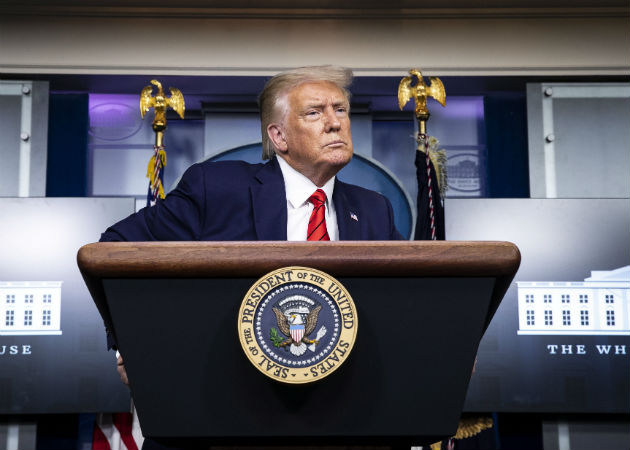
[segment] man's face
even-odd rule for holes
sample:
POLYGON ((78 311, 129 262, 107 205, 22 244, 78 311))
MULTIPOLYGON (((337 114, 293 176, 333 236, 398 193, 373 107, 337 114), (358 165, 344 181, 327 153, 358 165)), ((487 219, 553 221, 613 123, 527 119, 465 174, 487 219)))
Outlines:
POLYGON ((344 94, 335 84, 328 82, 309 82, 300 85, 289 91, 287 100, 288 106, 281 128, 283 133, 281 145, 277 145, 279 154, 295 169, 303 174, 320 187, 349 162, 352 157, 353 149, 350 125, 348 101, 344 94))

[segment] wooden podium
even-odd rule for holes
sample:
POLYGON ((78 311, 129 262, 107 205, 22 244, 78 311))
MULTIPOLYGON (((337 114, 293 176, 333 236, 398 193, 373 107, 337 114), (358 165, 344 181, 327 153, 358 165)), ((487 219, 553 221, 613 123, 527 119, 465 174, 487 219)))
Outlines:
POLYGON ((479 342, 520 264, 519 248, 508 242, 404 242, 339 242, 317 243, 261 242, 101 243, 85 245, 78 253, 78 263, 91 294, 107 326, 112 330, 124 359, 144 435, 169 445, 425 445, 455 434, 463 405, 479 342), (285 266, 305 266, 328 273, 343 284, 355 301, 359 322, 355 346, 347 361, 334 373, 320 381, 302 385, 281 384, 263 375, 250 363, 240 346, 236 318, 243 298, 257 278, 285 266))

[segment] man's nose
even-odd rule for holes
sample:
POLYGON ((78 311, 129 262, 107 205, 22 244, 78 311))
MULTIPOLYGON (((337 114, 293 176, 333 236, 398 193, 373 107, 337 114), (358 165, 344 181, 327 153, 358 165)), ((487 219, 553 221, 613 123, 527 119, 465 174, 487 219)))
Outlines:
POLYGON ((327 108, 324 113, 325 125, 325 131, 338 131, 341 127, 341 123, 338 117, 334 108, 327 108))

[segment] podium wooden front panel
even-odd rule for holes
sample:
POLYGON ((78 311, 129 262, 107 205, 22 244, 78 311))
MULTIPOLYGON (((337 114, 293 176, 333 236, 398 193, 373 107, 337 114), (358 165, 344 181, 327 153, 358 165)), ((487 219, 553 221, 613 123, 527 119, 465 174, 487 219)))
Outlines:
POLYGON ((141 243, 92 244, 81 249, 78 260, 101 312, 113 328, 126 365, 144 434, 160 440, 198 439, 215 444, 248 444, 424 444, 455 434, 480 338, 519 264, 519 249, 508 243, 345 242, 320 244, 318 243, 141 243), (249 287, 261 276, 277 268, 296 264, 324 271, 337 278, 352 295, 358 311, 358 335, 352 354, 339 370, 323 380, 306 385, 284 385, 267 378, 249 363, 240 346, 237 331, 238 308, 249 287))

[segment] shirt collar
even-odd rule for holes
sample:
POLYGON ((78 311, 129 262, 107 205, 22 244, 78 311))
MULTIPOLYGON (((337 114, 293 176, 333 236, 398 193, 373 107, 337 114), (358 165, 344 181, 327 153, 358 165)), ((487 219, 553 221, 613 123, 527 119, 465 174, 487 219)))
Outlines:
MULTIPOLYGON (((284 180, 287 200, 291 208, 298 208, 308 201, 308 199, 318 187, 312 181, 289 165, 282 157, 277 156, 284 180)), ((334 190, 335 178, 334 176, 329 180, 320 188, 325 192, 327 197, 326 206, 328 209, 334 190)))

